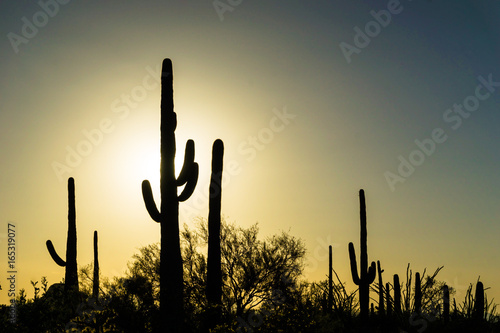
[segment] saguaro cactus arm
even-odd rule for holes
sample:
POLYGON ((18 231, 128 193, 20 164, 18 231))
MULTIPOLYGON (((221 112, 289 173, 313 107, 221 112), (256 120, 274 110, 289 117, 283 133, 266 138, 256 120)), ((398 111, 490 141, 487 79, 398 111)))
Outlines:
POLYGON ((191 172, 184 188, 180 195, 178 197, 178 202, 182 202, 188 199, 192 194, 193 193, 197 183, 199 172, 199 167, 197 163, 193 163, 191 167, 191 172))
POLYGON ((58 265, 62 267, 64 267, 66 266, 66 262, 58 255, 51 241, 47 239, 46 244, 47 248, 52 258, 56 263, 58 265))
POLYGON ((355 250, 354 245, 351 241, 348 246, 349 251, 350 263, 351 270, 353 282, 357 285, 361 284, 357 269, 357 264, 355 250))
POLYGON ((193 140, 188 140, 186 144, 184 159, 183 165, 176 182, 177 186, 182 186, 192 178, 193 168, 195 164, 194 159, 195 149, 193 140))
POLYGON ((360 278, 357 271, 357 264, 355 251, 354 246, 352 242, 350 242, 349 245, 349 251, 351 271, 352 275, 353 281, 356 285, 361 285, 359 284, 366 283, 370 284, 374 281, 376 274, 376 266, 375 262, 372 262, 367 272, 366 279, 360 278))
POLYGON ((155 204, 154 200, 150 183, 147 179, 142 182, 142 189, 143 197, 147 211, 153 220, 159 223, 161 220, 161 215, 157 208, 156 204, 155 204))

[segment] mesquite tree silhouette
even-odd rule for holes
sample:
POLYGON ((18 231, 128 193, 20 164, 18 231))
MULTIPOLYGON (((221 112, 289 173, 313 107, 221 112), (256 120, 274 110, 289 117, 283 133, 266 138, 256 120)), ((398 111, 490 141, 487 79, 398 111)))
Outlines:
POLYGON ((190 139, 186 145, 184 163, 178 178, 175 177, 175 155, 176 151, 175 132, 177 121, 173 106, 173 76, 172 63, 170 59, 164 59, 162 66, 161 89, 161 145, 160 182, 161 204, 159 211, 154 201, 149 181, 144 180, 142 184, 142 192, 146 207, 152 219, 161 224, 160 283, 161 332, 181 332, 184 318, 183 299, 183 272, 179 232, 179 203, 188 199, 193 192, 197 182, 199 169, 198 164, 194 162, 194 142, 190 139), (185 185, 181 194, 177 196, 177 187, 185 185))

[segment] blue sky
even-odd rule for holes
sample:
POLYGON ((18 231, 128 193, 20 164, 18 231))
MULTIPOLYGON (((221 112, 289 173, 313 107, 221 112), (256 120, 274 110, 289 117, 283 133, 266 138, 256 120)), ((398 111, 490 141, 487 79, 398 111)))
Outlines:
MULTIPOLYGON (((232 9, 219 13, 211 1, 45 2, 46 11, 35 1, 1 2, 0 125, 0 224, 15 223, 18 228, 19 285, 29 290, 29 281, 47 276, 51 283, 60 281, 64 272, 52 262, 44 243, 50 238, 58 249, 64 247, 66 232, 66 178, 75 177, 80 266, 92 262, 92 230, 99 230, 103 273, 110 276, 122 273, 136 248, 159 240, 159 226, 148 217, 140 193, 141 180, 150 179, 154 188, 158 188, 159 88, 155 76, 164 57, 174 60, 174 101, 179 123, 176 131, 178 158, 181 163, 185 140, 194 139, 201 175, 194 196, 181 206, 181 221, 191 225, 195 216, 207 216, 206 193, 208 189, 211 145, 219 137, 225 142, 226 183, 223 192, 223 214, 244 227, 259 221, 262 237, 286 230, 305 241, 309 251, 307 279, 322 280, 327 272, 326 243, 335 244, 334 265, 342 279, 353 289, 348 264, 347 244, 352 240, 359 249, 358 190, 366 189, 370 260, 382 260, 386 278, 395 273, 404 274, 408 261, 418 271, 446 266, 439 276, 462 291, 480 275, 492 296, 500 295, 497 264, 499 227, 499 119, 500 71, 498 67, 500 5, 491 1, 271 1, 219 1, 232 9), (474 111, 454 130, 448 110, 467 102, 474 111), (346 59, 340 43, 356 46, 356 35, 359 30, 368 36, 370 42, 346 59), (426 154, 414 141, 428 142, 436 128, 444 140, 426 154), (380 17, 387 9, 395 11, 385 27, 376 22, 372 10, 380 17), (401 159, 416 162, 410 175, 399 175, 401 159), (494 83, 478 89, 483 100, 475 98, 480 76, 494 83), (386 179, 387 171, 405 180, 391 184, 386 179)), ((0 239, 3 249, 6 245, 6 237, 0 239)), ((2 291, 0 300, 8 301, 2 291)))

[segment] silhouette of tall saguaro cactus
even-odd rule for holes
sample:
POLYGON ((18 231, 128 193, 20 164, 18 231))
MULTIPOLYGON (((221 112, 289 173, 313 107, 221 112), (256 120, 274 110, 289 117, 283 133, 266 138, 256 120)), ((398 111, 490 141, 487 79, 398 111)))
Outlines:
POLYGON ((93 267, 94 265, 93 276, 93 282, 92 299, 93 297, 96 301, 98 300, 99 290, 99 272, 98 251, 98 235, 97 231, 94 231, 93 245, 94 249, 94 262, 93 267))
POLYGON ((360 244, 361 249, 360 258, 360 273, 358 276, 355 250, 352 242, 349 243, 349 253, 352 277, 355 284, 359 286, 360 317, 364 319, 368 318, 369 304, 369 285, 374 281, 376 273, 376 265, 374 261, 368 268, 367 240, 366 211, 364 191, 360 189, 359 193, 360 197, 360 225, 361 223, 360 244))
POLYGON ((206 294, 209 305, 214 310, 213 315, 209 320, 209 328, 213 328, 218 324, 220 320, 222 301, 222 282, 220 234, 221 224, 221 209, 222 187, 223 158, 224 150, 224 146, 222 141, 219 139, 213 143, 212 158, 212 164, 211 179, 209 189, 209 204, 208 227, 208 247, 207 270, 207 281, 206 294))
POLYGON ((60 266, 65 268, 65 282, 64 289, 66 293, 79 290, 77 266, 77 246, 76 223, 75 194, 74 178, 68 178, 68 227, 66 253, 66 260, 63 260, 57 253, 51 241, 47 239, 46 244, 47 248, 53 260, 60 266))
POLYGON ((156 206, 149 181, 145 180, 142 183, 142 192, 146 207, 152 219, 161 224, 160 282, 160 299, 161 323, 161 332, 181 332, 184 317, 183 302, 183 270, 180 246, 179 225, 178 215, 179 211, 179 203, 188 199, 193 192, 197 182, 199 169, 198 164, 194 162, 194 142, 189 139, 186 145, 184 163, 179 176, 175 178, 175 155, 176 151, 175 132, 177 121, 173 106, 173 78, 172 63, 170 59, 164 59, 162 66, 161 89, 161 122, 160 129, 161 133, 160 150, 161 155, 160 172, 160 190, 161 198, 160 211, 156 206), (181 193, 177 196, 177 186, 186 185, 181 193))

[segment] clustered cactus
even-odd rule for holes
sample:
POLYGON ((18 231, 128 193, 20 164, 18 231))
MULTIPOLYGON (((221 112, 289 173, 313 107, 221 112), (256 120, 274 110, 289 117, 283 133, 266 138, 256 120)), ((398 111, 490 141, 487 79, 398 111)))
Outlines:
MULTIPOLYGON (((161 201, 159 210, 154 200, 150 183, 147 179, 142 182, 142 193, 147 211, 154 221, 160 223, 161 235, 160 272, 160 290, 161 332, 182 332, 184 317, 183 290, 183 273, 179 229, 179 202, 186 201, 192 194, 198 181, 199 167, 194 160, 195 152, 193 140, 188 140, 185 147, 184 163, 178 177, 175 177, 175 159, 176 149, 175 132, 177 121, 173 106, 173 72, 171 59, 164 59, 162 66, 161 87, 161 123, 160 128, 161 138, 160 189, 161 201), (177 187, 185 186, 178 196, 177 187)), ((222 301, 221 238, 221 213, 222 181, 224 146, 221 140, 217 138, 212 147, 212 166, 209 190, 208 239, 207 274, 206 296, 209 307, 206 328, 207 332, 215 328, 221 321, 222 301)), ((378 315, 383 315, 400 317, 402 313, 402 302, 400 281, 397 273, 393 277, 393 297, 390 296, 390 283, 383 284, 381 262, 368 264, 366 207, 364 190, 359 190, 360 208, 360 267, 358 272, 355 249, 351 241, 348 246, 352 278, 354 283, 359 286, 359 297, 360 319, 366 320, 369 314, 374 314, 374 304, 370 302, 370 287, 378 271, 378 315)), ((65 268, 65 281, 64 290, 67 295, 74 291, 78 292, 76 215, 75 202, 75 186, 73 178, 68 178, 68 227, 66 253, 66 260, 61 259, 50 240, 45 243, 53 260, 59 265, 65 268)), ((477 321, 485 319, 485 301, 483 284, 477 281, 472 318, 477 321)), ((323 308, 331 314, 333 305, 332 246, 329 246, 328 294, 323 294, 323 308)), ((99 292, 98 232, 94 231, 93 245, 94 249, 94 265, 92 296, 97 302, 99 292)), ((417 271, 415 279, 413 311, 417 314, 422 313, 422 297, 421 276, 417 271)), ((447 285, 443 286, 443 322, 448 323, 450 319, 450 291, 447 285)), ((405 310, 409 308, 409 292, 411 288, 411 272, 407 287, 405 303, 405 310)), ((457 305, 454 300, 454 313, 457 305)))

